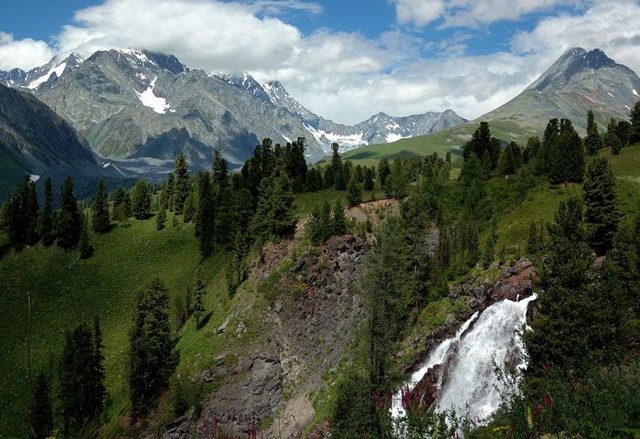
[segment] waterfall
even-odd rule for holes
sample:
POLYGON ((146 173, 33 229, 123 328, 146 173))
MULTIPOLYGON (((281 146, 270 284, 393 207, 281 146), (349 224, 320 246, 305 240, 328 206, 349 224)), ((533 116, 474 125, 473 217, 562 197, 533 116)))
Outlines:
MULTIPOLYGON (((500 383, 495 372, 495 366, 503 368, 508 361, 519 369, 527 368, 524 358, 524 347, 519 332, 525 323, 528 306, 537 296, 533 295, 518 302, 507 300, 500 301, 487 308, 479 315, 475 314, 461 326, 455 336, 442 342, 430 352, 423 366, 412 375, 404 387, 412 391, 431 367, 440 364, 444 366, 439 377, 440 392, 436 403, 436 409, 441 411, 454 409, 458 415, 465 415, 475 422, 485 422, 500 406, 500 383)), ((396 418, 405 415, 401 402, 402 390, 393 395, 391 414, 396 418)))

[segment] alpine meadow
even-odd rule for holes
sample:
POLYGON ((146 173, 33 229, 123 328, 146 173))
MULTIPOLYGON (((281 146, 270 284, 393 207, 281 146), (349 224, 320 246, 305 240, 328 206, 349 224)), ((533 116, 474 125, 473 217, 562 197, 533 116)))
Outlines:
POLYGON ((9 1, 0 20, 0 439, 98 438, 219 439, 494 439, 632 439, 640 437, 640 77, 640 2, 636 0, 571 1, 433 0, 338 1, 330 0, 84 0, 80 2, 34 0, 27 5, 9 1))

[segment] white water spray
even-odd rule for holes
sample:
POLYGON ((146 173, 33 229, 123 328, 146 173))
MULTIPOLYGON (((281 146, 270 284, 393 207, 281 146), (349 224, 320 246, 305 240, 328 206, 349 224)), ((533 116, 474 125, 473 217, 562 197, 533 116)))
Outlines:
MULTIPOLYGON (((528 305, 538 297, 533 295, 518 302, 507 300, 495 303, 477 316, 477 313, 464 323, 454 338, 445 340, 430 353, 422 367, 414 373, 403 388, 412 390, 432 367, 439 364, 443 365, 439 378, 440 393, 436 403, 436 408, 441 411, 454 409, 458 415, 467 415, 473 422, 483 422, 496 412, 500 403, 500 383, 495 372, 495 366, 504 368, 505 363, 510 363, 520 369, 526 368, 523 343, 519 332, 525 323, 528 305)), ((403 417, 402 391, 398 391, 393 397, 391 413, 394 418, 403 417)))

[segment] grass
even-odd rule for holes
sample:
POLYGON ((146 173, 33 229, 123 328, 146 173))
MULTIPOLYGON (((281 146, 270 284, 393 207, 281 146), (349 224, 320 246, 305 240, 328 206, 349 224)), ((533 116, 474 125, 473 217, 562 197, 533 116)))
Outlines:
MULTIPOLYGON (((82 321, 91 322, 95 315, 99 315, 103 326, 107 376, 106 383, 110 397, 108 416, 122 414, 127 405, 126 368, 128 334, 135 294, 157 275, 166 283, 172 296, 182 291, 195 280, 197 270, 202 268, 208 283, 206 299, 207 309, 222 310, 226 304, 226 290, 220 277, 225 255, 219 254, 201 263, 192 225, 181 224, 157 232, 153 218, 145 221, 131 220, 129 227, 116 227, 110 234, 94 237, 95 256, 87 260, 77 260, 78 251, 66 252, 54 246, 46 249, 39 245, 19 253, 11 252, 0 260, 0 287, 3 291, 0 300, 3 317, 0 321, 0 331, 3 335, 2 352, 0 359, 0 406, 13 409, 0 412, 0 435, 26 436, 27 380, 27 293, 31 294, 32 310, 32 344, 33 370, 50 372, 50 364, 56 365, 62 349, 64 333, 82 321)), ((193 350, 203 346, 202 336, 187 328, 179 344, 182 350, 181 368, 187 368, 195 362, 196 354, 193 350), (186 339, 193 340, 192 346, 186 339)))
POLYGON ((603 155, 608 158, 615 174, 619 177, 629 179, 634 181, 640 183, 640 144, 635 144, 635 145, 623 148, 619 155, 613 155, 609 150, 603 151, 603 155))

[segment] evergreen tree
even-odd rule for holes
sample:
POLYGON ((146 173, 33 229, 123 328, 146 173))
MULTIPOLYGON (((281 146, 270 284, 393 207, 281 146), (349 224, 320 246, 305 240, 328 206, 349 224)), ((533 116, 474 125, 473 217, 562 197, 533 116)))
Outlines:
POLYGON ((191 312, 194 317, 197 329, 200 329, 201 319, 205 310, 203 301, 203 297, 206 291, 206 285, 203 278, 203 274, 199 271, 197 279, 192 291, 193 292, 192 301, 192 307, 191 312))
POLYGON ((218 188, 221 192, 226 185, 228 174, 228 166, 227 161, 223 158, 222 151, 217 147, 214 152, 214 157, 212 165, 212 176, 214 185, 218 188))
POLYGON ((537 254, 541 249, 540 242, 541 238, 539 235, 539 230, 535 222, 530 222, 529 227, 528 237, 527 244, 527 251, 530 255, 537 254))
MULTIPOLYGON (((60 396, 61 410, 64 422, 65 436, 70 436, 72 432, 77 431, 89 422, 95 420, 102 409, 104 398, 104 385, 102 381, 105 375, 99 373, 98 366, 102 368, 97 357, 95 339, 90 328, 85 324, 81 324, 72 331, 66 333, 65 342, 60 367, 60 396)), ((97 334, 100 339, 101 334, 97 334)))
POLYGON ((554 118, 549 121, 546 127, 541 145, 536 158, 535 167, 535 172, 539 175, 549 173, 552 163, 552 154, 556 140, 559 135, 560 126, 558 119, 554 118))
POLYGON ((336 200, 332 213, 332 229, 333 235, 344 235, 347 231, 347 224, 343 208, 339 200, 336 200))
POLYGON ((27 245, 35 245, 39 241, 40 237, 38 231, 38 212, 39 208, 38 203, 35 182, 29 181, 28 186, 27 210, 25 216, 27 223, 27 245))
POLYGON ((309 192, 316 192, 320 190, 323 186, 322 177, 319 171, 315 168, 311 168, 307 174, 307 178, 306 187, 309 192))
POLYGON ((169 173, 167 180, 166 188, 167 200, 166 208, 170 211, 174 211, 174 204, 175 182, 174 173, 169 173))
POLYGON ((496 222, 492 221, 489 235, 488 235, 483 248, 482 257, 482 264, 485 269, 489 267, 494 260, 495 256, 495 247, 498 240, 498 231, 496 222))
POLYGON ((160 391, 168 386, 170 377, 178 363, 178 355, 175 349, 176 340, 172 337, 167 307, 169 302, 168 290, 159 278, 155 278, 146 289, 138 293, 134 307, 134 316, 133 327, 130 334, 129 373, 129 392, 133 415, 137 416, 145 413, 151 406, 153 401, 160 391))
POLYGON ((491 131, 487 122, 481 122, 479 127, 474 133, 471 140, 464 146, 463 155, 466 162, 473 152, 478 157, 483 159, 486 151, 491 159, 491 169, 494 169, 497 165, 500 152, 500 142, 491 136, 491 131))
POLYGON ((114 192, 112 196, 113 206, 114 206, 113 213, 113 219, 120 222, 126 221, 132 214, 132 207, 131 198, 129 193, 124 187, 120 186, 114 192))
POLYGON ((615 178, 607 160, 601 157, 596 157, 590 162, 583 187, 583 196, 585 207, 585 222, 589 230, 589 242, 596 253, 601 255, 611 250, 618 225, 620 215, 616 205, 615 178))
POLYGON ((79 239, 80 257, 82 259, 87 259, 91 257, 94 250, 91 244, 90 232, 87 217, 84 215, 82 215, 82 222, 81 231, 79 239))
POLYGON ((473 152, 465 162, 461 171, 459 179, 461 183, 463 202, 466 209, 470 212, 476 212, 478 211, 485 196, 485 181, 486 175, 481 162, 473 152))
POLYGON ((159 231, 165 228, 167 217, 167 213, 166 209, 164 205, 160 205, 158 213, 156 217, 156 229, 159 231))
POLYGON ((82 228, 82 218, 78 206, 76 198, 73 191, 73 182, 71 177, 67 177, 64 182, 61 192, 62 196, 62 202, 58 220, 58 238, 57 245, 65 249, 69 249, 77 246, 82 228))
POLYGON ((193 221, 197 211, 197 206, 196 195, 195 191, 190 191, 183 205, 183 221, 185 224, 193 221))
POLYGON ((385 156, 378 162, 378 180, 381 188, 386 188, 386 182, 388 177, 391 173, 391 168, 388 160, 385 156))
POLYGON ((131 192, 131 201, 133 214, 136 219, 141 220, 146 219, 150 213, 151 205, 151 197, 150 188, 146 181, 140 179, 135 184, 131 192))
POLYGON ((621 147, 624 147, 628 145, 631 132, 631 124, 627 121, 621 121, 616 124, 615 132, 616 136, 620 139, 621 147))
POLYGON ((110 228, 109 205, 105 181, 101 179, 98 183, 95 196, 93 201, 92 210, 93 214, 92 219, 93 231, 97 233, 103 233, 108 232, 110 228))
POLYGON ((534 164, 540 151, 542 146, 539 137, 535 136, 529 138, 527 142, 527 146, 526 147, 523 154, 523 163, 528 163, 533 162, 534 164))
POLYGON ((291 188, 289 178, 281 165, 278 165, 274 170, 273 174, 263 180, 260 186, 260 196, 256 212, 251 225, 252 234, 267 239, 274 237, 281 237, 290 232, 295 228, 296 219, 293 214, 293 207, 294 197, 291 188))
POLYGON ((401 161, 399 160, 395 160, 392 168, 391 173, 386 180, 385 191, 387 196, 398 199, 403 199, 407 194, 407 185, 408 185, 401 161))
POLYGON ((352 176, 349 182, 347 189, 347 195, 348 205, 351 207, 358 205, 362 202, 362 189, 360 185, 356 180, 356 178, 352 176))
POLYGON ((213 189, 210 182, 209 174, 205 172, 200 174, 199 179, 199 194, 198 209, 196 215, 196 230, 199 231, 200 251, 202 257, 207 258, 213 254, 214 246, 215 210, 215 203, 213 189))
POLYGON ((632 144, 640 142, 640 101, 637 101, 634 106, 630 113, 630 122, 629 143, 632 144))
POLYGON ((35 387, 30 402, 30 426, 33 439, 45 439, 50 437, 53 431, 53 417, 49 383, 44 373, 39 373, 36 379, 35 387))
POLYGON ((35 227, 37 220, 37 201, 34 205, 32 184, 29 180, 29 177, 25 177, 21 183, 16 188, 9 201, 6 213, 6 228, 8 237, 12 247, 19 251, 27 245, 31 244, 36 234, 35 227))
POLYGON ((344 190, 346 187, 346 183, 342 161, 339 151, 339 145, 336 143, 332 143, 332 157, 330 165, 332 169, 334 188, 337 190, 344 190))
POLYGON ((368 191, 372 191, 374 187, 375 172, 374 168, 370 167, 366 167, 364 171, 364 190, 368 191))
POLYGON ((607 132, 604 137, 604 146, 610 149, 613 155, 619 155, 622 148, 622 143, 620 139, 615 132, 607 132))
POLYGON ((589 109, 587 117, 587 135, 585 139, 585 147, 587 155, 591 156, 596 155, 598 151, 602 148, 602 140, 599 133, 597 124, 594 119, 594 114, 592 110, 589 109))
POLYGON ((175 160, 175 179, 173 197, 173 202, 175 213, 179 215, 183 213, 185 201, 189 193, 189 184, 188 165, 184 156, 181 152, 175 160))
POLYGON ((333 169, 330 164, 324 168, 323 181, 323 187, 327 189, 332 188, 333 188, 335 182, 333 169))
POLYGON ((556 184, 567 182, 582 182, 584 174, 585 161, 582 141, 580 137, 573 127, 571 121, 567 119, 562 119, 560 123, 560 130, 558 135, 553 142, 550 157, 551 161, 549 170, 551 183, 556 184))
POLYGON ((53 203, 52 182, 51 178, 47 178, 44 187, 44 204, 42 213, 39 219, 39 232, 41 236, 42 242, 45 247, 51 246, 55 240, 55 236, 53 220, 54 220, 53 203))
POLYGON ((107 394, 106 388, 104 384, 106 375, 104 363, 105 359, 103 352, 103 343, 101 326, 99 317, 97 315, 94 320, 94 340, 93 371, 93 388, 91 392, 91 406, 93 414, 92 417, 97 417, 102 411, 107 394))

